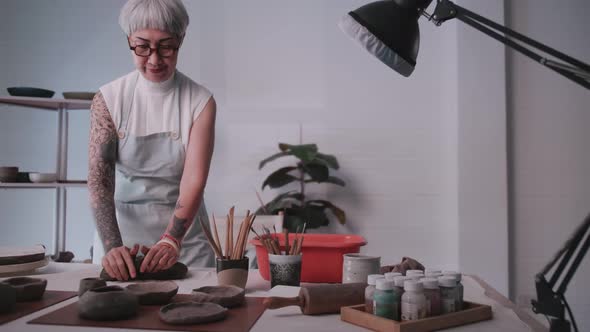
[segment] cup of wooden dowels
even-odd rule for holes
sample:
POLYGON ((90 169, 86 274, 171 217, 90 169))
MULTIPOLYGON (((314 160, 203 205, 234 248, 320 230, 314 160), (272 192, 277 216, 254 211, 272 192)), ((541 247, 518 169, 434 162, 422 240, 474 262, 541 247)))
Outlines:
POLYGON ((234 207, 232 207, 227 216, 226 221, 225 234, 218 232, 217 223, 213 215, 213 231, 201 221, 201 225, 210 245, 215 253, 216 257, 216 268, 219 285, 233 285, 245 289, 248 277, 249 259, 245 254, 248 235, 251 229, 256 216, 252 215, 248 211, 245 218, 241 222, 238 234, 234 237, 234 207), (225 238, 225 246, 223 248, 219 237, 225 238))
POLYGON ((284 239, 282 246, 275 230, 274 234, 266 227, 262 227, 262 235, 254 231, 258 239, 266 249, 268 253, 268 258, 271 284, 271 288, 277 285, 296 286, 300 286, 302 259, 301 250, 304 238, 303 234, 305 230, 305 223, 300 233, 296 232, 294 236, 291 236, 292 242, 290 240, 288 230, 283 229, 284 239))

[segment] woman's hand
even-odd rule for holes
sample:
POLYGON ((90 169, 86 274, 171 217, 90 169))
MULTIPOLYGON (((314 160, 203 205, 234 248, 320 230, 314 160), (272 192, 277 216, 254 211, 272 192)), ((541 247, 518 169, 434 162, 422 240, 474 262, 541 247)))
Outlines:
POLYGON ((177 250, 170 245, 164 242, 158 242, 150 248, 142 246, 141 250, 145 256, 142 263, 140 267, 140 273, 151 272, 156 272, 168 269, 174 265, 177 261, 179 257, 177 250))
POLYGON ((130 279, 135 279, 137 274, 134 264, 134 258, 139 249, 139 245, 137 243, 132 250, 124 246, 112 248, 102 259, 102 265, 106 271, 111 277, 121 281, 125 281, 130 279))

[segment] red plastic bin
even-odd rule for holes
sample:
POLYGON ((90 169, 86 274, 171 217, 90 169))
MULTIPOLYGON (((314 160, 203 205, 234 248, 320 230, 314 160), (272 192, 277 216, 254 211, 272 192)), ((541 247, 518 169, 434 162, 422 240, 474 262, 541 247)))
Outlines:
MULTIPOLYGON (((340 283, 342 279, 343 254, 350 253, 358 253, 361 247, 367 243, 365 239, 361 236, 349 234, 303 234, 304 238, 301 251, 302 255, 302 261, 301 282, 320 283, 340 283)), ((256 248, 256 254, 258 262, 259 271, 262 277, 266 280, 270 279, 269 271, 268 254, 266 249, 259 240, 255 238, 250 241, 256 248)), ((284 241, 284 236, 281 232, 273 235, 273 237, 277 237, 279 241, 281 250, 285 250, 284 241)), ((295 234, 289 233, 289 243, 292 244, 295 234)))

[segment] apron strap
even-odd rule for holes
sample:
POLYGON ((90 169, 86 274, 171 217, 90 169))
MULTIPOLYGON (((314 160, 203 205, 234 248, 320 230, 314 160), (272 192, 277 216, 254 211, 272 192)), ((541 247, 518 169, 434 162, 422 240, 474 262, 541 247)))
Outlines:
POLYGON ((120 139, 124 138, 127 132, 128 128, 128 122, 132 108, 134 95, 137 83, 140 73, 136 72, 135 78, 129 88, 125 89, 125 93, 124 100, 128 100, 128 107, 122 109, 119 124, 117 130, 118 135, 120 139))
POLYGON ((177 139, 181 139, 181 112, 180 108, 181 104, 181 93, 180 84, 179 80, 179 76, 178 72, 175 72, 174 75, 175 85, 174 92, 176 95, 177 99, 175 104, 176 108, 174 114, 175 112, 176 122, 176 129, 172 131, 172 138, 176 140, 177 139))

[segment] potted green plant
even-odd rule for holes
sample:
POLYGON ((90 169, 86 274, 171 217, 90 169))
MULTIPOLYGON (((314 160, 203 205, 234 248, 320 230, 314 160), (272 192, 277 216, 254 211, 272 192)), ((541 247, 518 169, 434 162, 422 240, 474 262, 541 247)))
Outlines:
POLYGON ((284 211, 284 227, 292 231, 300 230, 305 222, 307 228, 315 228, 328 225, 330 221, 328 211, 343 225, 346 221, 346 214, 342 209, 327 200, 315 199, 307 199, 305 190, 308 183, 324 183, 345 186, 345 181, 329 173, 340 168, 336 156, 320 153, 316 144, 308 144, 294 145, 279 143, 279 152, 261 161, 258 168, 261 169, 268 163, 281 157, 292 156, 298 159, 295 165, 283 167, 271 173, 264 181, 262 185, 262 191, 267 186, 274 189, 279 188, 295 182, 299 184, 299 190, 292 190, 281 193, 257 210, 255 214, 276 214, 280 211, 284 211))

